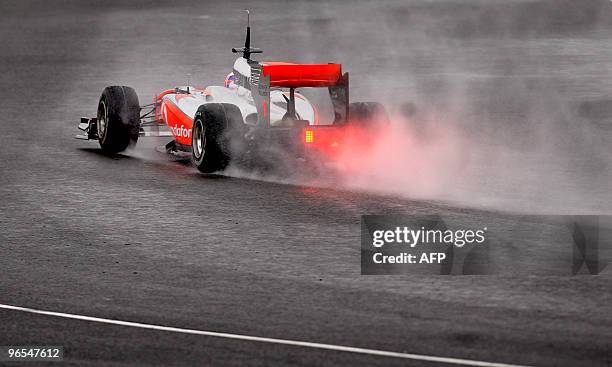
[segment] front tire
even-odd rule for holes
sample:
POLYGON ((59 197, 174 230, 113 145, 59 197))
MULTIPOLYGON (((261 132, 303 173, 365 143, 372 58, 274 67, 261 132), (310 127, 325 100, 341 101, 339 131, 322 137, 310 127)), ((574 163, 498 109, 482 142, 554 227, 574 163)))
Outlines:
POLYGON ((124 151, 130 146, 135 145, 137 141, 140 127, 140 104, 136 93, 133 88, 125 86, 110 86, 105 88, 100 98, 97 115, 97 130, 99 143, 103 151, 114 154, 124 151))
POLYGON ((200 172, 207 173, 211 173, 225 169, 236 155, 238 151, 238 147, 241 143, 242 115, 238 107, 234 105, 225 103, 210 103, 200 106, 195 116, 192 131, 192 155, 193 161, 200 172))

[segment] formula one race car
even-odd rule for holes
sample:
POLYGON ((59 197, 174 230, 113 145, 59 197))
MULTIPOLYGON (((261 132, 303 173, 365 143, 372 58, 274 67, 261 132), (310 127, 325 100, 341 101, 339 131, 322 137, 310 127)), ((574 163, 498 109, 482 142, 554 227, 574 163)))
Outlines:
POLYGON ((184 86, 164 91, 154 97, 153 104, 141 105, 134 89, 126 86, 110 86, 105 88, 100 98, 96 117, 82 118, 78 128, 86 133, 76 138, 98 140, 102 150, 108 153, 118 153, 135 144, 140 136, 170 136, 174 139, 164 147, 168 153, 180 155, 191 155, 193 162, 200 171, 207 173, 223 170, 231 162, 248 165, 274 161, 273 155, 290 156, 312 160, 333 159, 347 142, 365 144, 379 122, 387 120, 386 113, 379 103, 371 102, 349 103, 349 75, 342 72, 340 64, 296 64, 281 62, 260 62, 251 59, 251 55, 263 52, 250 46, 250 27, 247 22, 245 46, 231 51, 243 54, 234 62, 233 71, 226 78, 224 86, 210 86, 203 88, 184 86), (328 103, 329 121, 322 121, 320 104, 312 103, 304 90, 326 88, 325 94, 328 103))

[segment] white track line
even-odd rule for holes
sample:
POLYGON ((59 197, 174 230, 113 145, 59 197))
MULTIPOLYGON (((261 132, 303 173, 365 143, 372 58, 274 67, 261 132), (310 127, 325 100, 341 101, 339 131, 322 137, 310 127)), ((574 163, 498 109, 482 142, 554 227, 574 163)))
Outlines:
POLYGON ((212 337, 268 343, 320 349, 388 357, 423 361, 470 366, 489 367, 528 367, 516 365, 455 358, 441 357, 379 350, 345 346, 310 342, 262 337, 218 332, 172 327, 134 322, 109 319, 73 314, 41 310, 10 305, 0 304, 0 309, 19 311, 29 313, 72 319, 116 325, 163 331, 207 336, 212 337))

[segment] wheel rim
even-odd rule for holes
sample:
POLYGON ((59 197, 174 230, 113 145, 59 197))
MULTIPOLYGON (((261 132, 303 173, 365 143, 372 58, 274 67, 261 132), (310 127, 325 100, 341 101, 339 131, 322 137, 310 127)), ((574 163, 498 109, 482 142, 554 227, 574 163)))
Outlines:
POLYGON ((195 128, 193 132, 193 149, 195 157, 199 159, 203 156, 205 148, 206 140, 203 131, 202 123, 198 120, 196 124, 195 128))
POLYGON ((98 127, 97 125, 99 139, 103 139, 103 138, 105 134, 107 122, 106 124, 106 107, 104 102, 101 102, 102 106, 102 112, 98 121, 98 127))

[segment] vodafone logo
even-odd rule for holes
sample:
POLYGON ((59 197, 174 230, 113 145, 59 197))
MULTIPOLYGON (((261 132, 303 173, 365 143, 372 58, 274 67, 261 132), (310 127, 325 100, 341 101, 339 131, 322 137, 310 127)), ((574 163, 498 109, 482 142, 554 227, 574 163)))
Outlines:
POLYGON ((185 125, 181 125, 180 127, 175 126, 171 127, 173 134, 178 137, 182 137, 189 138, 191 137, 192 129, 188 129, 183 126, 185 125))
POLYGON ((167 108, 165 103, 163 103, 162 106, 162 114, 164 121, 168 121, 168 117, 167 108))
POLYGON ((191 138, 192 130, 191 128, 186 128, 182 123, 179 127, 178 124, 170 126, 174 121, 170 121, 169 117, 169 112, 166 103, 162 103, 161 110, 162 117, 172 131, 173 135, 177 137, 191 138))

